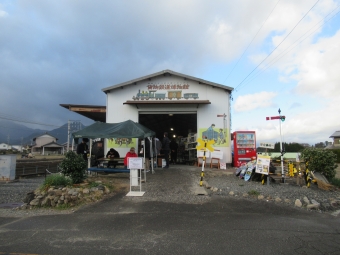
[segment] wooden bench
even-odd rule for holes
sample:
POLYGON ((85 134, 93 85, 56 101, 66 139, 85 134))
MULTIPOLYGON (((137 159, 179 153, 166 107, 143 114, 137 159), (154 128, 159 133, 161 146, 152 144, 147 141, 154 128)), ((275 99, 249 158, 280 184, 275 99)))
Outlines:
POLYGON ((98 173, 102 172, 103 173, 130 173, 130 169, 118 168, 102 168, 92 167, 87 169, 89 172, 93 172, 98 174, 98 173))

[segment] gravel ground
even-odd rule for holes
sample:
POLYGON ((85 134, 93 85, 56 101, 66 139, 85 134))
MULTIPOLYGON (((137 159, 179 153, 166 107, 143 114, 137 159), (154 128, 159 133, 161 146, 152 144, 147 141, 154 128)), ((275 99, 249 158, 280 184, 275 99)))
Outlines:
MULTIPOLYGON (((174 203, 193 203, 198 204, 207 202, 216 197, 232 197, 237 199, 250 200, 263 200, 285 206, 295 207, 295 200, 300 199, 303 205, 301 209, 306 211, 306 203, 304 199, 308 198, 309 201, 314 200, 320 203, 319 212, 333 213, 340 210, 340 194, 339 190, 333 191, 325 191, 320 189, 314 184, 309 188, 299 186, 294 182, 282 184, 278 183, 274 183, 262 185, 260 182, 247 182, 235 176, 232 168, 225 170, 205 169, 204 181, 207 187, 205 189, 208 195, 198 195, 194 192, 199 188, 199 184, 201 177, 201 168, 192 166, 176 165, 171 165, 169 169, 155 169, 155 174, 147 173, 146 182, 142 184, 142 190, 146 193, 141 197, 123 197, 124 200, 137 202, 146 201, 160 201, 174 203)), ((43 183, 45 177, 33 177, 35 178, 21 179, 17 182, 7 183, 0 183, 0 204, 4 204, 20 202, 25 198, 26 193, 36 189, 43 183)), ((7 209, 0 205, 0 216, 24 217, 38 215, 71 213, 78 208, 67 210, 45 209, 19 210, 7 209)), ((120 174, 119 179, 117 174, 111 174, 107 175, 98 175, 102 178, 111 178, 127 187, 129 186, 129 174, 120 174)), ((129 192, 128 188, 125 188, 124 192, 129 192)), ((138 187, 132 187, 133 190, 138 187)))

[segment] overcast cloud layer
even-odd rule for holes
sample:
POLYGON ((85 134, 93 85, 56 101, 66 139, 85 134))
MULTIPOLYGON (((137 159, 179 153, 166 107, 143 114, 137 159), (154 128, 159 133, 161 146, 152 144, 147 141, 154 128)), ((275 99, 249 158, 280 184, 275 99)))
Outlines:
POLYGON ((288 119, 282 124, 285 142, 306 142, 311 144, 332 140, 328 138, 335 130, 340 130, 339 108, 340 90, 340 35, 339 0, 286 0, 276 1, 258 0, 220 1, 186 0, 160 1, 152 0, 106 1, 66 0, 50 1, 40 0, 30 1, 0 0, 0 116, 59 126, 71 119, 80 119, 85 125, 92 122, 59 106, 60 103, 106 105, 106 100, 102 88, 163 70, 168 69, 229 86, 234 88, 232 106, 232 130, 256 130, 258 141, 279 141, 279 125, 277 121, 265 121, 265 116, 275 116, 279 107, 288 119))

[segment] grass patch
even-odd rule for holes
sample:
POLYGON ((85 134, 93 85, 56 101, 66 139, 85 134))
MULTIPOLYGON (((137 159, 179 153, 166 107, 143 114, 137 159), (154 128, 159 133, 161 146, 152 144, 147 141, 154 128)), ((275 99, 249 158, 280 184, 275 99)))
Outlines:
POLYGON ((331 180, 331 184, 340 188, 340 179, 338 178, 334 178, 331 180))
POLYGON ((252 196, 257 196, 261 194, 257 191, 255 190, 251 190, 247 192, 249 193, 248 194, 252 196))
POLYGON ((96 187, 100 185, 101 184, 94 181, 88 183, 88 188, 96 187))
POLYGON ((47 177, 41 187, 42 190, 47 190, 52 186, 67 186, 71 184, 71 180, 68 178, 62 175, 57 174, 55 175, 51 175, 47 177))
POLYGON ((55 209, 62 210, 66 210, 71 208, 71 205, 69 204, 58 204, 55 208, 54 206, 55 209))

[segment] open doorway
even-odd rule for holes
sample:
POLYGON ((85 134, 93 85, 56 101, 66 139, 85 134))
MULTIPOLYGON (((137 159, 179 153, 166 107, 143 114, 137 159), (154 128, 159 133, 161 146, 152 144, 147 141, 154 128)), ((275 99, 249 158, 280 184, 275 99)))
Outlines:
MULTIPOLYGON (((139 123, 147 127, 155 132, 158 139, 162 142, 164 132, 168 132, 169 139, 171 140, 170 147, 171 151, 170 156, 170 164, 186 164, 191 161, 192 161, 196 158, 194 154, 192 159, 189 152, 196 152, 196 150, 189 151, 188 146, 187 139, 189 134, 197 133, 197 113, 178 113, 173 112, 169 113, 149 113, 145 112, 139 114, 139 123), (177 148, 176 153, 172 152, 172 146, 175 146, 177 148), (173 145, 174 141, 178 145, 173 145)), ((161 166, 162 161, 158 162, 158 166, 161 166)), ((162 158, 162 155, 159 156, 162 158)))
POLYGON ((197 113, 168 113, 156 114, 144 112, 139 114, 139 123, 147 127, 152 130, 156 133, 156 137, 162 139, 164 132, 168 132, 170 139, 174 137, 187 137, 189 133, 197 133, 197 113))

